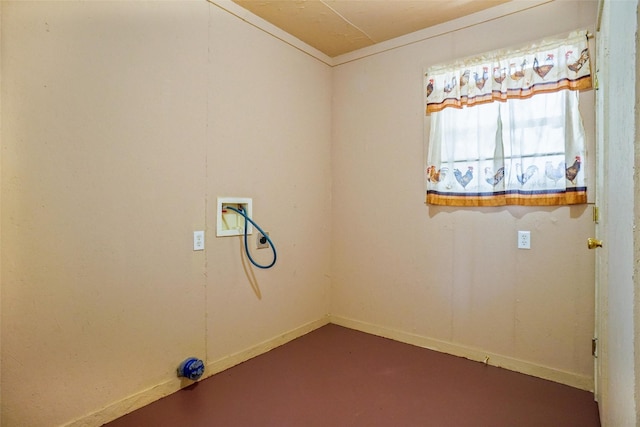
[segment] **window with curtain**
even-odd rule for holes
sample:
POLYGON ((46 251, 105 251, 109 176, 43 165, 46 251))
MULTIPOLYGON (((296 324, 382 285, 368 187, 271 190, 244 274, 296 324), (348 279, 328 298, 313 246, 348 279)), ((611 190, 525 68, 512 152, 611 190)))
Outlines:
POLYGON ((543 206, 587 203, 585 140, 584 131, 578 107, 579 91, 592 88, 587 34, 583 31, 561 39, 547 40, 520 50, 493 52, 445 66, 428 68, 425 73, 426 113, 431 118, 426 169, 427 204, 455 206, 491 206, 518 205, 543 206))

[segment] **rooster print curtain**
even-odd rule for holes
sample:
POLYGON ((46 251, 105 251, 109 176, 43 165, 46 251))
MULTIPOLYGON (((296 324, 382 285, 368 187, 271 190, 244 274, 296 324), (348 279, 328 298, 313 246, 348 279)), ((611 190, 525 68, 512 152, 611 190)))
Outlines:
POLYGON ((497 52, 449 66, 429 69, 425 74, 426 102, 430 123, 429 145, 426 169, 427 203, 452 206, 555 205, 587 203, 584 132, 578 108, 578 90, 591 88, 590 62, 586 31, 563 40, 547 41, 513 53, 497 52))

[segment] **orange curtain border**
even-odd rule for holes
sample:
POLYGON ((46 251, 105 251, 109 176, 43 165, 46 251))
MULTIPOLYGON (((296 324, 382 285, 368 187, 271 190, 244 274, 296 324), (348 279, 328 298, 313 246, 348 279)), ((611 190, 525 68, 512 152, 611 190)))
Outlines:
POLYGON ((490 93, 476 96, 470 98, 464 95, 459 98, 447 98, 439 103, 427 103, 426 111, 426 115, 441 111, 447 107, 451 107, 461 109, 465 106, 471 107, 471 106, 494 102, 495 101, 504 102, 508 99, 527 99, 539 93, 552 93, 564 89, 581 91, 593 88, 591 75, 587 75, 580 78, 573 80, 567 78, 554 82, 537 83, 526 88, 509 89, 505 92, 499 90, 495 90, 490 93))
POLYGON ((532 206, 555 206, 581 204, 587 204, 587 187, 579 187, 577 188, 570 188, 565 191, 559 192, 527 192, 517 191, 492 194, 474 193, 469 195, 465 194, 448 194, 435 191, 427 191, 426 198, 426 203, 430 205, 450 206, 459 207, 493 207, 513 205, 532 206))

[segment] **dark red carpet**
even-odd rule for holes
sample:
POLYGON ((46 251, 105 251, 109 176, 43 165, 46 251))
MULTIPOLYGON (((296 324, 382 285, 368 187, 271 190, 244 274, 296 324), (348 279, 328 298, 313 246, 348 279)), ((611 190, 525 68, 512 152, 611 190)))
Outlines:
POLYGON ((600 427, 597 405, 591 393, 548 381, 363 333, 334 325, 327 325, 287 344, 218 374, 110 423, 107 427, 132 427, 289 426, 341 426, 528 427, 600 427))

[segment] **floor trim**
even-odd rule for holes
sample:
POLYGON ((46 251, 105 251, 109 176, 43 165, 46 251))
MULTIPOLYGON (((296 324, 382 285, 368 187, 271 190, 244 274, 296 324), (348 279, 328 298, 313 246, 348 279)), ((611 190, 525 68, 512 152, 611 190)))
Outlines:
POLYGON ((479 349, 396 330, 340 316, 330 315, 329 319, 330 323, 378 336, 456 356, 525 374, 541 378, 563 384, 586 391, 593 391, 593 378, 536 364, 526 361, 484 351, 479 349))
MULTIPOLYGON (((539 365, 525 361, 487 352, 482 350, 388 328, 341 316, 331 315, 306 324, 241 351, 208 363, 202 380, 269 351, 330 323, 378 336, 464 358, 549 380, 587 391, 593 391, 593 378, 539 365)), ((173 378, 155 386, 132 395, 64 425, 64 427, 79 427, 100 425, 109 422, 189 386, 194 382, 183 379, 173 378)))
MULTIPOLYGON (((194 383, 193 382, 176 377, 122 399, 88 415, 81 417, 62 426, 64 427, 81 427, 102 425, 156 401, 194 383)), ((206 364, 205 373, 200 381, 287 343, 329 323, 329 317, 324 317, 315 321, 310 322, 292 330, 262 342, 254 346, 206 364)))

